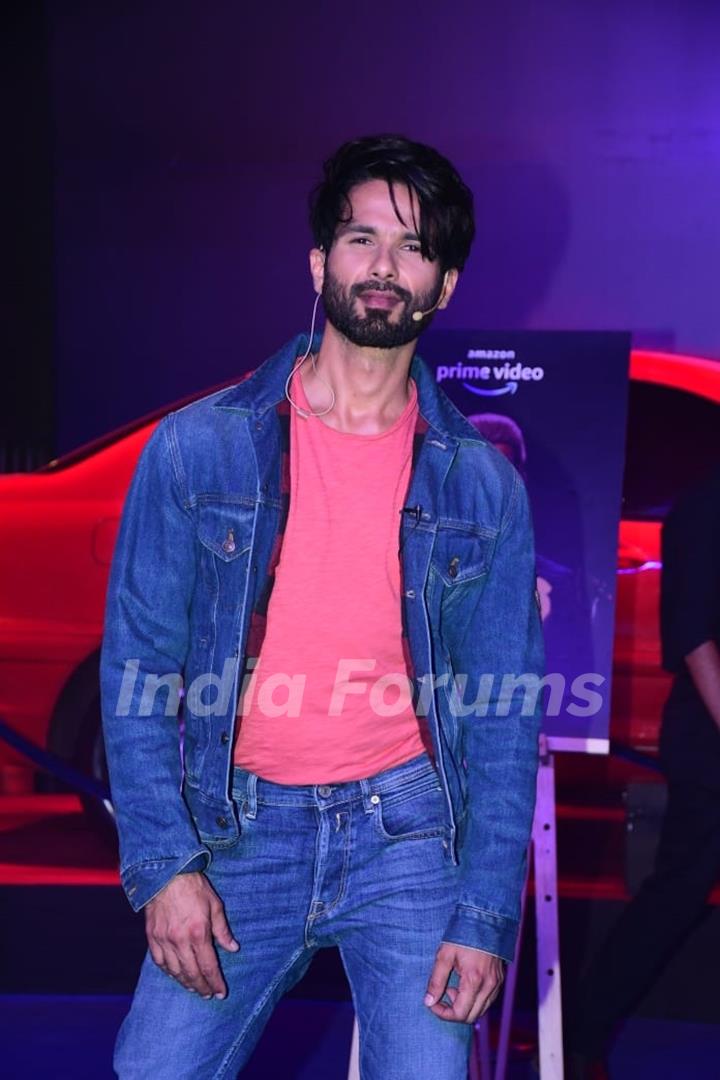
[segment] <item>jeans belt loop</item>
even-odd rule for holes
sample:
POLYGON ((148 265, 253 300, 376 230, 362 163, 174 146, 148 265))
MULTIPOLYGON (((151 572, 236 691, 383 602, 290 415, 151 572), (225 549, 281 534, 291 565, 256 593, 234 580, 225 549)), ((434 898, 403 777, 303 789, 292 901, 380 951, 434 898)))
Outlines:
POLYGON ((257 783, 258 777, 256 773, 248 772, 246 795, 247 799, 247 809, 246 814, 249 819, 255 819, 257 815, 257 783))
POLYGON ((361 778, 359 781, 362 793, 364 810, 366 814, 371 814, 374 810, 374 806, 371 800, 371 786, 369 778, 361 778))

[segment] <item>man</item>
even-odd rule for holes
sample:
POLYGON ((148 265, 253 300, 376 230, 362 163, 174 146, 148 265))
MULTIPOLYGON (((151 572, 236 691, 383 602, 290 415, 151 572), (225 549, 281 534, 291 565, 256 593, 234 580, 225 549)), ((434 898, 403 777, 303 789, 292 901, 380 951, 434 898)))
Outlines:
POLYGON ((310 272, 327 314, 323 337, 298 337, 241 383, 166 416, 144 449, 127 498, 110 577, 102 667, 104 730, 120 835, 122 881, 134 909, 144 908, 149 948, 132 1007, 118 1038, 115 1062, 120 1077, 221 1077, 242 1070, 277 1000, 300 979, 318 948, 338 945, 352 989, 360 1037, 360 1067, 363 1080, 465 1080, 472 1023, 495 998, 514 948, 535 788, 538 715, 501 677, 542 673, 542 649, 528 505, 519 474, 451 407, 414 351, 417 336, 450 301, 473 238, 472 196, 450 163, 433 149, 393 135, 350 141, 331 158, 312 198, 310 272), (184 735, 181 759, 176 708, 182 672, 184 735))
POLYGON ((659 755, 668 784, 668 800, 654 868, 598 952, 581 986, 568 1034, 570 1077, 574 1080, 601 1080, 608 1075, 604 1057, 615 1025, 633 1010, 702 916, 708 896, 720 871, 720 470, 717 466, 701 483, 679 500, 664 522, 662 534, 661 629, 663 666, 676 676, 664 709, 659 755))

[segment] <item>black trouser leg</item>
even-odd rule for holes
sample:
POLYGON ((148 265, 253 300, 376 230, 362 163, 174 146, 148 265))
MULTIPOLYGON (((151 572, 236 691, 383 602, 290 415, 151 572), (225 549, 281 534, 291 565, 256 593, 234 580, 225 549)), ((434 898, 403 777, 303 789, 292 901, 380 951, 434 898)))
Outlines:
POLYGON ((671 783, 654 871, 628 906, 594 958, 579 988, 574 1016, 571 1021, 567 1039, 571 1049, 590 1055, 601 1054, 616 1022, 630 1013, 703 913, 706 900, 720 870, 720 791, 686 782, 671 783))

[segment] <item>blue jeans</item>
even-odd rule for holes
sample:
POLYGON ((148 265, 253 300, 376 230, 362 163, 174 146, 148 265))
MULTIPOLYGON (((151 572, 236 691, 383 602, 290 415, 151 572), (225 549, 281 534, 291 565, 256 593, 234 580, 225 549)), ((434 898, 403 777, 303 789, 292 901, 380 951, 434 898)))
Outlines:
MULTIPOLYGON (((430 758, 425 754, 367 779, 327 785, 281 785, 235 768, 233 790, 241 826, 240 840, 213 845, 213 860, 206 873, 225 906, 228 921, 241 949, 236 953, 217 950, 229 993, 224 1000, 203 1000, 162 972, 147 953, 132 1006, 116 1040, 115 1067, 121 1080, 234 1078, 247 1062, 277 1002, 303 976, 317 950, 337 944, 348 977, 358 1023, 361 1080, 466 1080, 472 1025, 440 1020, 422 1003, 434 959, 456 899, 459 869, 449 858, 442 790, 430 758)), ((345 1063, 339 1063, 338 1077, 345 1075, 345 1063)))

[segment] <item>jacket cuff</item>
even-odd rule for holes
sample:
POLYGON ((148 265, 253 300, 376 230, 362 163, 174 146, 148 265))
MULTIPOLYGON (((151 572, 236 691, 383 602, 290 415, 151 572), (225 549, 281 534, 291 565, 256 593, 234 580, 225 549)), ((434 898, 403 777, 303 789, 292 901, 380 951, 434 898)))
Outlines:
POLYGON ((516 921, 505 916, 463 904, 457 904, 442 939, 443 941, 481 950, 511 962, 514 958, 519 926, 516 921))
POLYGON ((201 872, 207 867, 209 860, 204 851, 203 853, 196 855, 187 862, 178 872, 180 874, 185 874, 195 872, 201 872))
POLYGON ((144 861, 136 864, 121 872, 121 882, 131 907, 137 913, 152 899, 179 873, 206 869, 211 860, 211 853, 208 848, 202 847, 182 856, 144 861))

